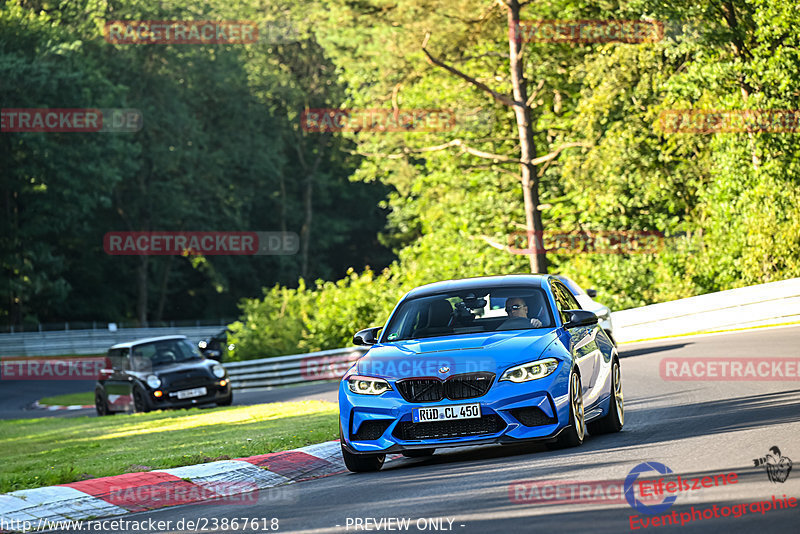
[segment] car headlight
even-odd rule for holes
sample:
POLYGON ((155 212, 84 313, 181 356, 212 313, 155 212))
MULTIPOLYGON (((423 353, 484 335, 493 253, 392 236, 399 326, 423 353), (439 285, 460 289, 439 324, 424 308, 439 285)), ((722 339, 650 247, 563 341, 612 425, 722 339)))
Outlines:
POLYGON ((559 361, 554 358, 548 358, 523 364, 510 368, 504 372, 499 381, 509 381, 519 383, 542 378, 552 374, 558 366, 559 361))
POLYGON ((151 388, 156 389, 160 386, 162 382, 161 382, 160 378, 154 375, 149 375, 146 380, 147 385, 151 388))
POLYGON ((347 379, 349 388, 351 392, 359 394, 372 395, 379 395, 392 389, 388 382, 382 379, 362 376, 352 376, 347 379))
POLYGON ((212 366, 212 373, 218 378, 223 378, 225 375, 225 370, 223 366, 219 364, 216 364, 212 366))

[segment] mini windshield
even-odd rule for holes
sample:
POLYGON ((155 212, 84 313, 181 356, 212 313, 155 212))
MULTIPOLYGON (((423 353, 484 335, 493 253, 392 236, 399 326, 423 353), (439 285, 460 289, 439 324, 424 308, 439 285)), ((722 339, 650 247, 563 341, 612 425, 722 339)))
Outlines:
POLYGON ((450 292, 407 300, 400 305, 383 332, 382 342, 426 338, 452 335, 553 327, 554 322, 545 292, 541 288, 503 287, 464 291, 455 290, 450 292))
POLYGON ((150 370, 160 366, 197 360, 204 358, 194 345, 185 339, 170 339, 137 345, 132 348, 132 370, 143 371, 150 370))

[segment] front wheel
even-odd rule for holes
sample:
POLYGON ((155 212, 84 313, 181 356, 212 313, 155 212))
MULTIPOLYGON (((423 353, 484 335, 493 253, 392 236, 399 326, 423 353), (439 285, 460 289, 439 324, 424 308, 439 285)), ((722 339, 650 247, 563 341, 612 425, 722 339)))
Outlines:
POLYGON ((612 362, 611 379, 612 378, 610 402, 608 414, 596 421, 592 421, 587 425, 590 433, 594 435, 609 433, 618 432, 622 429, 624 422, 624 402, 622 389, 620 368, 618 360, 614 359, 612 362))
POLYGON ((150 411, 151 409, 149 402, 145 393, 141 388, 137 387, 133 390, 133 395, 134 413, 145 413, 150 411))
POLYGON ((114 413, 109 410, 107 402, 105 398, 101 392, 97 391, 95 395, 95 403, 96 411, 98 416, 102 416, 113 415, 114 413))
POLYGON ((357 473, 364 472, 375 472, 380 470, 384 463, 385 459, 385 454, 358 455, 348 452, 344 446, 344 441, 340 434, 340 440, 342 456, 346 467, 349 471, 357 473))
POLYGON ((555 443, 547 444, 550 449, 558 449, 578 446, 582 444, 585 436, 586 426, 584 418, 584 411, 581 380, 578 374, 573 370, 570 377, 570 413, 571 425, 565 428, 558 437, 555 443))

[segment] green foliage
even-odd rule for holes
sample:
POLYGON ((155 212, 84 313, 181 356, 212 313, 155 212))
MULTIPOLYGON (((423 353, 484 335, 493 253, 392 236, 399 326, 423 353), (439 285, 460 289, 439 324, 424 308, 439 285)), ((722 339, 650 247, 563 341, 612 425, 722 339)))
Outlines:
MULTIPOLYGON (((305 188, 297 138, 299 112, 309 103, 320 106, 339 104, 342 87, 312 34, 270 31, 277 24, 300 28, 302 5, 292 14, 294 3, 271 3, 267 9, 257 0, 234 6, 224 2, 173 1, 163 4, 133 0, 121 2, 85 0, 42 3, 0 0, 0 99, 4 108, 49 107, 136 108, 142 112, 145 127, 137 134, 5 133, 0 134, 0 191, 4 203, 0 250, 0 322, 13 325, 72 320, 161 320, 234 316, 239 298, 258 294, 264 283, 294 284, 301 272, 299 258, 288 256, 210 256, 204 259, 156 256, 108 256, 102 247, 104 233, 111 231, 301 231, 305 223, 303 207, 305 188), (101 34, 107 20, 252 20, 267 38, 251 45, 111 44, 101 34), (312 87, 317 101, 306 100, 312 87), (326 74, 319 78, 310 67, 326 74)), ((341 149, 344 140, 334 139, 323 149, 314 191, 307 277, 339 278, 350 265, 388 265, 392 254, 378 243, 377 234, 384 224, 385 212, 375 207, 388 189, 382 184, 351 183, 348 178, 359 162, 341 149), (358 221, 349 215, 356 209, 364 211, 358 221)), ((317 139, 309 139, 306 158, 316 157, 317 139)))
MULTIPOLYGON (((36 107, 49 105, 135 107, 144 111, 146 128, 135 135, 2 134, 0 157, 11 164, 0 185, 9 206, 0 243, 0 316, 11 320, 132 316, 137 275, 144 272, 149 316, 225 315, 241 297, 265 296, 241 301, 241 321, 233 326, 238 359, 337 348, 349 343, 355 329, 382 324, 398 297, 414 286, 444 279, 527 271, 528 259, 503 249, 525 221, 519 177, 519 138, 513 112, 474 84, 428 61, 422 45, 436 58, 503 95, 511 94, 506 7, 486 0, 245 1, 240 3, 175 1, 157 5, 139 0, 58 2, 35 9, 32 3, 7 0, 0 12, 0 98, 6 107, 36 107), (98 246, 108 229, 304 230, 311 244, 305 257, 108 258, 98 246), (132 46, 107 44, 100 35, 104 20, 111 19, 250 19, 263 26, 290 20, 292 38, 243 46, 132 46), (437 132, 368 132, 324 134, 301 131, 300 111, 316 107, 454 110, 459 118, 454 129, 437 132), (475 153, 498 154, 495 161, 475 153)), ((548 254, 551 272, 562 272, 599 291, 601 301, 620 309, 800 275, 800 133, 669 133, 660 129, 659 114, 666 110, 800 109, 800 10, 783 0, 743 0, 706 4, 687 1, 635 0, 598 4, 561 0, 551 3, 526 3, 522 19, 654 19, 664 23, 665 39, 648 43, 525 43, 522 59, 529 92, 536 154, 553 157, 538 167, 542 216, 546 231, 662 232, 666 237, 662 250, 646 254, 548 254), (582 143, 560 152, 563 143, 582 143)))
POLYGON ((352 343, 353 334, 360 329, 384 323, 398 298, 399 284, 390 277, 388 270, 376 275, 369 268, 359 275, 351 268, 346 277, 336 282, 317 280, 315 288, 307 288, 302 278, 297 289, 276 286, 264 292, 264 299, 245 299, 242 303, 242 320, 229 326, 232 333, 229 338, 235 346, 230 359, 239 360, 315 351, 346 346, 352 343))

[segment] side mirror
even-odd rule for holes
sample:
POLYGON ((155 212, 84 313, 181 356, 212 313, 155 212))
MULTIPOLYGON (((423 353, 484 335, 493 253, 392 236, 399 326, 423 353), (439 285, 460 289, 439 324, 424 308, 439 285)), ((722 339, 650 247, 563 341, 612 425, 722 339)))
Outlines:
POLYGON ((570 318, 563 326, 568 329, 577 327, 594 325, 598 323, 598 317, 592 312, 585 310, 565 310, 565 314, 570 318))
POLYGON ((591 288, 586 290, 587 295, 591 298, 592 298, 596 297, 597 293, 597 292, 595 289, 591 288))
POLYGON ((377 333, 384 327, 380 326, 378 327, 373 327, 359 331, 354 335, 353 340, 354 345, 373 345, 377 343, 377 333))

